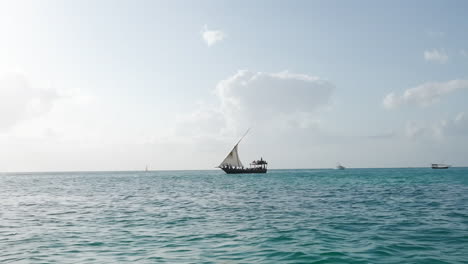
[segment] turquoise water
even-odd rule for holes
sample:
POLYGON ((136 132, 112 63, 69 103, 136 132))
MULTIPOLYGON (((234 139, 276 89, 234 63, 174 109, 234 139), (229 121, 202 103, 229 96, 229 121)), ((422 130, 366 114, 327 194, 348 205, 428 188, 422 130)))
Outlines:
POLYGON ((0 263, 282 263, 468 263, 468 168, 452 168, 447 170, 415 169, 351 169, 342 171, 332 170, 274 170, 265 175, 226 175, 219 171, 114 172, 64 173, 32 173, 0 174, 0 263))

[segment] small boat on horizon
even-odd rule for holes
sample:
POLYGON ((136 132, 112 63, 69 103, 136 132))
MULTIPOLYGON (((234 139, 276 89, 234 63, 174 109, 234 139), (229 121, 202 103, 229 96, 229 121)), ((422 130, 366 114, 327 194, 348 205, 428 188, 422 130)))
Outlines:
POLYGON ((346 169, 346 167, 342 166, 339 162, 336 167, 336 169, 341 170, 342 170, 346 169))
POLYGON ((449 169, 447 168, 451 167, 451 165, 443 164, 431 164, 431 168, 434 169, 449 169))
POLYGON ((238 152, 238 146, 242 139, 246 136, 250 129, 242 136, 242 137, 237 143, 218 167, 228 174, 256 173, 267 173, 267 167, 268 163, 262 158, 259 160, 255 160, 250 163, 250 167, 245 168, 240 160, 238 152))

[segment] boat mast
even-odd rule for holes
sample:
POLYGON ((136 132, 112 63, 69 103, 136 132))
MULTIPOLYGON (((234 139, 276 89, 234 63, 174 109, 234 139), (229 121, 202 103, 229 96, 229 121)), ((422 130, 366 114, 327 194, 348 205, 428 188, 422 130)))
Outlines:
POLYGON ((248 133, 250 130, 250 129, 249 127, 243 136, 242 136, 235 146, 237 146, 248 133))
MULTIPOLYGON (((244 135, 243 135, 234 147, 233 149, 237 147, 238 145, 242 140, 248 133, 250 130, 250 128, 248 128, 244 135)), ((239 158, 239 155, 237 155, 237 158, 238 164, 241 164, 241 162, 239 158)))

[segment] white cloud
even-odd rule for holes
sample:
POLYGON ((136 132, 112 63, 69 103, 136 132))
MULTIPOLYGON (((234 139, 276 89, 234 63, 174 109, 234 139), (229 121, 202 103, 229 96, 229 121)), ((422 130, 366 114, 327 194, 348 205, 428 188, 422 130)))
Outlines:
POLYGON ((201 33, 203 39, 206 43, 208 46, 212 46, 217 43, 225 39, 226 38, 226 34, 223 31, 219 30, 209 30, 206 25, 205 26, 202 32, 201 33))
POLYGON ((468 88, 468 80, 451 80, 451 81, 440 83, 431 82, 429 83, 425 83, 416 87, 408 89, 402 94, 404 95, 399 96, 392 92, 387 95, 386 96, 383 101, 383 105, 388 109, 395 108, 401 105, 408 104, 415 104, 421 106, 427 106, 434 103, 439 101, 442 96, 449 94, 457 90, 468 88))
POLYGON ((245 70, 241 70, 232 76, 220 82, 216 87, 216 91, 221 104, 221 111, 225 116, 227 125, 232 128, 236 128, 267 123, 275 123, 280 126, 289 125, 295 125, 299 127, 304 127, 315 126, 319 121, 315 119, 312 115, 320 106, 325 106, 329 104, 331 95, 334 87, 330 82, 309 75, 289 73, 289 72, 272 73, 254 72, 245 70))
POLYGON ((10 74, 0 79, 0 131, 5 130, 10 128, 22 120, 26 120, 38 117, 45 114, 51 110, 54 104, 60 97, 58 90, 52 89, 39 89, 31 86, 28 81, 24 76, 17 74, 10 74))
POLYGON ((443 64, 447 62, 448 60, 448 56, 444 50, 432 49, 433 50, 428 50, 424 51, 424 59, 427 61, 433 62, 437 62, 443 64))
POLYGON ((253 127, 256 133, 269 133, 273 130, 286 132, 289 128, 315 130, 321 125, 320 110, 327 110, 330 106, 330 100, 334 85, 327 81, 319 78, 303 74, 296 74, 287 72, 273 73, 256 72, 241 70, 233 75, 219 82, 216 87, 215 92, 218 100, 216 104, 210 105, 200 103, 194 111, 178 117, 175 131, 173 135, 180 137, 190 138, 198 140, 208 136, 217 140, 231 139, 242 133, 249 127, 253 127))
POLYGON ((399 97, 393 92, 392 92, 388 94, 387 94, 384 99, 383 102, 384 107, 388 109, 394 108, 398 106, 402 103, 401 100, 403 100, 399 97))

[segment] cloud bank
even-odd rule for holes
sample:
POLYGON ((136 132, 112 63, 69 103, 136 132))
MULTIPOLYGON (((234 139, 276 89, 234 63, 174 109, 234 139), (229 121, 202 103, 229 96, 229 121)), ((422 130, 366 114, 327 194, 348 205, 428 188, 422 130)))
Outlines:
POLYGON ((416 87, 408 89, 401 95, 398 95, 393 92, 386 95, 383 101, 384 108, 390 109, 398 107, 402 105, 409 104, 414 104, 420 106, 427 106, 434 103, 439 101, 441 97, 445 96, 458 90, 468 88, 468 80, 453 80, 446 82, 433 82, 425 83, 416 87))
POLYGON ((219 42, 225 39, 226 38, 226 34, 223 31, 219 30, 209 30, 206 25, 205 26, 201 33, 202 37, 205 42, 209 47, 214 45, 219 42))

